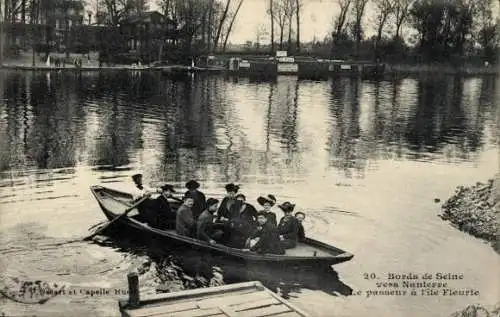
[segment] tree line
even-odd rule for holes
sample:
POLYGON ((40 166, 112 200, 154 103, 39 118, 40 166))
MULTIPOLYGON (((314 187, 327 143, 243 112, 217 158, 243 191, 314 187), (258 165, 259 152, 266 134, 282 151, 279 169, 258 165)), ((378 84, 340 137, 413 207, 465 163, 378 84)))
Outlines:
MULTIPOLYGON (((494 62, 498 54, 499 33, 493 12, 495 0, 324 0, 334 2, 338 8, 338 13, 332 17, 331 31, 324 39, 313 43, 313 52, 343 58, 404 59, 410 56, 417 62, 425 62, 435 60, 443 62, 462 62, 465 56, 475 56, 484 61, 494 62), (367 37, 365 32, 369 27, 376 30, 375 36, 367 37), (366 14, 369 7, 373 8, 375 14, 366 14), (408 36, 407 31, 411 31, 412 35, 408 36)), ((230 37, 245 0, 157 0, 157 4, 161 11, 182 32, 183 54, 201 54, 226 51, 230 37)), ((267 23, 256 28, 256 40, 258 47, 263 36, 269 33, 270 43, 269 51, 287 50, 292 54, 301 54, 303 44, 300 37, 301 15, 308 3, 306 0, 266 0, 267 23)), ((40 23, 49 21, 55 9, 63 7, 67 0, 4 0, 3 13, 5 22, 40 23)), ((149 10, 148 0, 88 0, 91 11, 88 18, 90 23, 92 13, 96 23, 117 26, 128 16, 149 10)))
MULTIPOLYGON (((417 62, 463 62, 464 57, 471 56, 479 57, 482 61, 495 62, 498 55, 499 33, 493 12, 495 0, 333 0, 338 8, 338 14, 333 17, 332 30, 323 40, 314 42, 314 51, 341 58, 370 58, 382 60, 407 59, 411 57, 417 62), (369 26, 377 31, 375 36, 367 37, 365 33, 369 26), (369 5, 374 9, 374 15, 366 16, 369 5), (405 34, 409 31, 412 35, 405 34)), ((301 51, 300 36, 300 14, 306 2, 299 0, 269 0, 267 12, 269 19, 270 34, 273 52, 276 41, 279 48, 297 53, 301 51), (293 42, 293 32, 296 38, 293 42), (288 40, 284 39, 284 33, 288 40)))

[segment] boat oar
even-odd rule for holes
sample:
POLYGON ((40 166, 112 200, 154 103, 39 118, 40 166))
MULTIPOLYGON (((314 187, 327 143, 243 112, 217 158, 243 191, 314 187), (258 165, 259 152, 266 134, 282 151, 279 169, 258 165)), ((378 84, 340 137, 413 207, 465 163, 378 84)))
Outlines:
POLYGON ((145 196, 128 208, 120 215, 116 217, 105 225, 97 230, 92 234, 84 238, 83 241, 87 241, 91 239, 95 236, 102 232, 112 224, 127 214, 134 209, 145 200, 149 197, 145 196))

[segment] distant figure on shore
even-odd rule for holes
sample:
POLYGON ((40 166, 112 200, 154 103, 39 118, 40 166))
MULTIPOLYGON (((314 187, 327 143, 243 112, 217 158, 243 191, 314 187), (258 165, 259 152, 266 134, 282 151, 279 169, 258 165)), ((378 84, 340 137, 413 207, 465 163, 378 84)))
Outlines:
POLYGON ((297 212, 296 214, 295 212, 295 218, 297 219, 298 223, 298 234, 297 232, 298 238, 298 242, 304 242, 305 240, 305 230, 303 226, 303 222, 305 219, 305 213, 301 212, 297 212))
POLYGON ((299 226, 298 221, 295 216, 292 215, 295 205, 289 202, 285 202, 278 206, 283 211, 285 215, 280 220, 278 227, 279 236, 281 244, 284 249, 288 249, 296 247, 298 238, 298 234, 299 226))
POLYGON ((189 180, 185 185, 185 187, 189 190, 184 194, 186 195, 190 195, 194 200, 194 204, 192 207, 193 216, 195 220, 199 217, 199 216, 206 208, 206 198, 204 194, 200 191, 198 190, 200 186, 198 182, 194 180, 189 180))
POLYGON ((278 232, 276 226, 269 223, 268 216, 266 212, 260 211, 257 217, 258 226, 250 236, 247 242, 247 247, 250 249, 243 249, 247 251, 251 251, 259 253, 278 254, 285 254, 285 252, 281 245, 279 238, 278 232))
POLYGON ((261 211, 267 215, 271 225, 277 226, 277 219, 275 213, 271 211, 271 209, 276 203, 276 197, 270 194, 265 197, 261 196, 257 198, 257 202, 265 209, 261 211))
POLYGON ((189 193, 184 196, 183 203, 177 211, 176 218, 176 230, 177 234, 191 237, 194 235, 196 222, 194 220, 192 208, 194 204, 194 199, 189 193))
POLYGON ((217 211, 217 207, 219 200, 213 198, 209 198, 206 203, 207 209, 203 211, 197 221, 197 228, 196 237, 201 240, 213 244, 220 242, 224 234, 222 230, 214 228, 214 218, 213 214, 217 211))

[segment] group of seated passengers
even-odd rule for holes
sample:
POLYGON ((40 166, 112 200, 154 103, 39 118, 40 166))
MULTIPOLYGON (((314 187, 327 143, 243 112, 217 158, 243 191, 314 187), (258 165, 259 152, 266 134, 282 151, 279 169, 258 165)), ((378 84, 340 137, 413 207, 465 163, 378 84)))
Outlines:
MULTIPOLYGON (((286 249, 294 248, 298 241, 302 241, 306 238, 302 222, 306 216, 300 211, 293 215, 295 205, 289 202, 285 202, 277 206, 285 213, 278 224, 275 213, 270 210, 277 203, 274 195, 261 196, 256 200, 264 209, 258 212, 251 204, 246 202, 246 197, 238 192, 240 187, 232 183, 225 186, 227 194, 219 205, 219 200, 212 198, 206 199, 204 194, 199 190, 200 184, 192 180, 186 183, 187 190, 178 209, 175 213, 171 207, 168 199, 181 201, 180 199, 173 197, 174 189, 172 185, 165 185, 161 187, 159 196, 155 199, 147 199, 139 206, 140 220, 160 229, 175 229, 178 234, 196 238, 212 244, 219 243, 232 247, 261 253, 284 254, 286 249)), ((138 191, 133 197, 137 200, 145 195, 149 197, 152 191, 143 187, 141 174, 132 176, 138 191)))

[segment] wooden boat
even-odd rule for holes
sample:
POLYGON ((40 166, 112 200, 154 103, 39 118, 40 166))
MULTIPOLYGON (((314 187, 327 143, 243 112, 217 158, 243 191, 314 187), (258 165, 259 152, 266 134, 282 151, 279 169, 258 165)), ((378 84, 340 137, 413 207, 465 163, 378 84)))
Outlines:
MULTIPOLYGON (((320 269, 327 270, 333 265, 351 260, 354 256, 347 252, 316 240, 308 238, 302 243, 298 243, 297 247, 286 250, 286 254, 282 255, 266 254, 258 254, 254 252, 233 248, 220 244, 212 245, 208 243, 197 239, 179 235, 173 230, 162 230, 151 227, 139 221, 133 215, 123 217, 118 220, 119 224, 138 231, 142 234, 151 236, 156 240, 164 240, 175 245, 210 253, 216 256, 222 256, 229 259, 244 262, 245 265, 276 265, 283 267, 298 269, 312 269, 316 270, 320 269)), ((106 217, 111 220, 122 213, 128 207, 132 205, 132 195, 127 193, 100 186, 92 186, 91 190, 99 204, 106 217)), ((172 208, 178 207, 179 203, 172 200, 172 208)))

